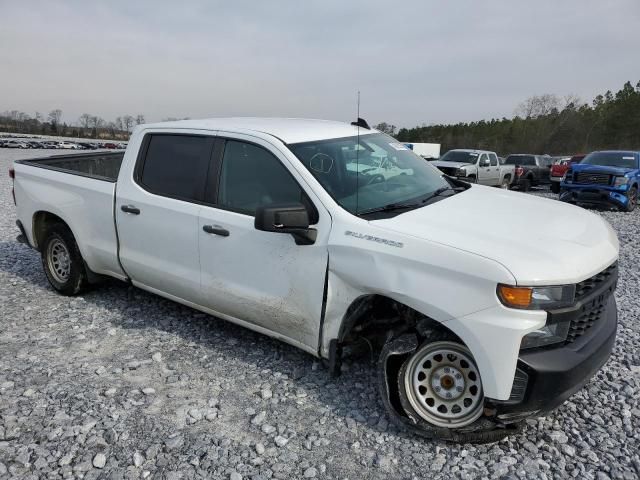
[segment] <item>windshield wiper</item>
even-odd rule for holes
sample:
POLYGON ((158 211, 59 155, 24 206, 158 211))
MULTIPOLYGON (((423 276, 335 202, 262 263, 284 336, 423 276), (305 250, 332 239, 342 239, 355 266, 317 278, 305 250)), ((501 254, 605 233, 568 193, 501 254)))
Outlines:
POLYGON ((446 191, 452 190, 457 194, 459 190, 453 187, 441 187, 418 202, 410 203, 393 203, 365 210, 357 213, 359 215, 381 212, 387 212, 405 209, 411 209, 421 207, 434 198, 439 196, 446 191))
POLYGON ((357 216, 380 212, 389 212, 397 210, 417 208, 418 207, 423 206, 423 203, 393 203, 378 207, 377 207, 357 212, 357 216))

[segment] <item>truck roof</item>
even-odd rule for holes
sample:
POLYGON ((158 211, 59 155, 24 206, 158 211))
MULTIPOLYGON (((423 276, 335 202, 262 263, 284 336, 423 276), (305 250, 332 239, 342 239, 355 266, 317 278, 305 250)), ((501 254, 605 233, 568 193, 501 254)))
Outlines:
POLYGON ((470 149, 453 149, 450 151, 458 151, 476 153, 494 153, 496 152, 486 150, 470 149))
MULTIPOLYGON (((259 132, 268 134, 278 138, 288 144, 354 136, 358 134, 358 128, 348 123, 335 121, 312 119, 287 118, 231 117, 229 118, 215 118, 195 120, 183 120, 141 125, 137 128, 193 129, 216 131, 221 130, 230 132, 250 134, 254 132, 259 132)), ((374 129, 360 128, 360 135, 379 132, 374 129)))

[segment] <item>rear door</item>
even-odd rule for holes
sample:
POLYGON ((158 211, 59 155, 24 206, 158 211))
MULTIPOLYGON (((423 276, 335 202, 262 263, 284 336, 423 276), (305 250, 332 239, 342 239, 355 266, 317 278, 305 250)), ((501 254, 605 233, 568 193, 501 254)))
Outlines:
POLYGON ((197 304, 200 297, 200 268, 198 242, 198 217, 201 204, 204 198, 204 191, 214 143, 213 135, 148 133, 144 138, 132 179, 117 183, 115 214, 119 236, 121 264, 135 285, 197 304))
POLYGON ((260 330, 265 330, 311 352, 317 352, 325 281, 328 257, 327 244, 331 223, 329 215, 317 200, 312 202, 313 192, 306 187, 285 154, 262 139, 246 135, 221 133, 216 165, 217 179, 210 187, 212 204, 201 208, 198 229, 202 274, 202 296, 204 305, 214 311, 260 330), (291 235, 259 231, 254 228, 254 215, 257 207, 264 204, 303 202, 307 206, 312 224, 316 224, 318 236, 313 245, 297 245, 291 235))
POLYGON ((490 180, 489 184, 495 186, 500 183, 500 168, 498 158, 495 153, 489 153, 490 166, 489 169, 490 176, 490 180))

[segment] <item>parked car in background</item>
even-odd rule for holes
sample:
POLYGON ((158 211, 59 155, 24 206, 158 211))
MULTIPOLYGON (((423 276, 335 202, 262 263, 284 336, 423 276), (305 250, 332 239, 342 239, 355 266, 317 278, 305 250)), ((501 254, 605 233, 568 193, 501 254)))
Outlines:
POLYGON ((571 157, 566 157, 562 158, 557 161, 551 166, 550 173, 551 191, 554 193, 560 193, 560 184, 565 174, 571 165, 578 163, 585 157, 584 153, 579 155, 575 155, 571 157))
POLYGON ((510 154, 505 161, 505 165, 511 165, 515 167, 515 180, 512 186, 521 188, 523 191, 527 191, 533 186, 549 183, 550 173, 551 157, 547 156, 527 154, 510 154))
POLYGON ((61 149, 72 149, 77 150, 81 148, 78 144, 71 142, 65 141, 62 141, 58 142, 57 147, 61 149))
POLYGON ((117 144, 116 144, 112 142, 107 142, 102 145, 102 148, 111 149, 116 149, 118 148, 117 144))
POLYGON ((20 240, 38 250, 47 279, 55 290, 64 295, 77 295, 98 274, 109 275, 154 293, 290 343, 327 362, 332 372, 339 374, 343 349, 364 341, 378 353, 378 387, 392 422, 418 434, 455 441, 495 441, 517 430, 512 425, 556 408, 589 381, 608 359, 616 341, 617 310, 614 295, 617 278, 618 240, 611 226, 600 217, 562 203, 473 185, 442 174, 398 141, 380 132, 344 123, 296 119, 218 119, 137 125, 127 151, 55 156, 14 162, 13 178, 20 240), (364 150, 403 171, 388 179, 349 168, 364 150))
POLYGON ((455 149, 447 152, 437 160, 428 163, 436 167, 446 174, 469 182, 492 186, 498 186, 505 189, 509 188, 515 177, 515 167, 507 165, 500 165, 498 158, 495 152, 481 150, 461 149, 455 149))
POLYGON ((567 171, 561 183, 560 200, 565 202, 613 206, 628 212, 633 211, 637 206, 640 181, 640 152, 634 151, 597 151, 589 154, 579 163, 571 165, 567 171))
POLYGON ((30 147, 24 142, 16 140, 10 140, 6 142, 6 148, 13 148, 26 149, 30 147))
POLYGON ((84 149, 94 150, 99 148, 97 144, 92 142, 77 142, 78 144, 79 145, 84 149))

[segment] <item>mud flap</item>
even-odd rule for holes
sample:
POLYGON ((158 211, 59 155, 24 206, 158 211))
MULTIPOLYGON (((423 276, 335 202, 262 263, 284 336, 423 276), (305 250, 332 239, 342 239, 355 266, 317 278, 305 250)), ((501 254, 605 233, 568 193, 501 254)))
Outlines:
POLYGON ((522 424, 500 425, 487 418, 481 418, 470 426, 455 430, 433 426, 420 418, 408 415, 401 406, 397 386, 397 376, 400 366, 409 355, 419 348, 420 344, 417 334, 410 333, 401 335, 396 338, 388 339, 383 348, 378 363, 378 380, 381 397, 392 422, 401 429, 426 438, 459 443, 490 443, 499 441, 509 435, 518 433, 522 429, 522 424))

